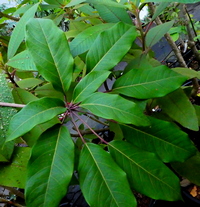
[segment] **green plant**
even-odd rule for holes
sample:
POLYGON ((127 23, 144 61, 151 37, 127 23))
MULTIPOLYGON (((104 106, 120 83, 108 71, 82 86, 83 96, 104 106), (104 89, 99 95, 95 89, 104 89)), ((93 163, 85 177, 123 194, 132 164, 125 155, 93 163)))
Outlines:
MULTIPOLYGON (((181 199, 179 179, 172 170, 167 167, 165 163, 183 165, 187 165, 187 159, 198 160, 199 155, 195 146, 184 131, 179 126, 195 131, 199 131, 199 106, 193 105, 189 100, 192 88, 183 88, 182 83, 191 78, 199 77, 199 73, 185 68, 177 68, 173 70, 155 60, 152 54, 151 47, 157 43, 172 26, 174 22, 169 22, 144 31, 139 18, 139 1, 122 1, 118 3, 114 1, 85 0, 62 0, 56 1, 46 0, 47 5, 36 3, 26 6, 27 9, 16 26, 7 45, 4 38, 0 39, 3 46, 1 62, 1 94, 0 129, 2 152, 1 161, 9 161, 14 148, 13 158, 10 165, 2 166, 0 175, 0 184, 8 186, 25 188, 26 203, 27 207, 45 206, 56 207, 65 194, 70 183, 79 183, 84 196, 90 206, 136 206, 136 200, 133 194, 133 189, 152 198, 172 201, 181 199), (51 8, 57 9, 58 15, 41 18, 33 18, 37 10, 45 10, 51 8), (64 32, 57 27, 59 16, 61 21, 64 16, 70 21, 69 31, 64 32), (23 170, 24 176, 20 179, 17 174, 14 180, 9 179, 16 174, 14 163, 24 163, 17 167, 23 170), (114 68, 121 60, 128 63, 125 69, 119 72, 114 68), (110 131, 114 132, 114 136, 106 140, 101 134, 110 131), (29 146, 23 150, 19 150, 15 143, 25 143, 29 146), (127 12, 128 8, 136 17, 135 26, 127 12), (1 175, 9 171, 12 176, 2 179, 1 175), (134 43, 137 37, 141 42, 141 48, 134 43), (159 113, 154 111, 158 106, 163 110, 159 113), (108 85, 110 78, 114 82, 113 86, 108 85), (11 107, 22 109, 17 111, 11 107), (22 152, 27 155, 21 157, 22 152), (5 77, 9 80, 8 85, 5 77)), ((185 167, 178 172, 196 183, 200 183, 198 178, 185 167)))

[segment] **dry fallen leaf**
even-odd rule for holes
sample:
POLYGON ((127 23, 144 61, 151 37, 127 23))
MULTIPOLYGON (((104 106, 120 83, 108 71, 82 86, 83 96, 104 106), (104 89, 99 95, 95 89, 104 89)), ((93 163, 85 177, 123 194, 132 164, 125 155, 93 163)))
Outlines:
POLYGON ((198 187, 194 186, 190 193, 193 197, 196 197, 197 195, 197 188, 198 187))

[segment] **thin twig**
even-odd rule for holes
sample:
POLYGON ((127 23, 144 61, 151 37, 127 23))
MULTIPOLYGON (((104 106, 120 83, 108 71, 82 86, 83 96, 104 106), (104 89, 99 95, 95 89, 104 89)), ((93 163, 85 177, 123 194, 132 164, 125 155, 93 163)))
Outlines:
POLYGON ((106 144, 108 144, 108 142, 107 142, 93 130, 83 119, 76 114, 77 113, 72 112, 83 124, 87 126, 89 130, 91 130, 92 133, 98 137, 96 138, 98 138, 103 142, 106 144))
POLYGON ((26 106, 27 105, 22 104, 8 103, 4 102, 0 102, 0 106, 11 107, 22 108, 26 106))
POLYGON ((8 190, 17 196, 23 198, 24 200, 24 194, 16 189, 12 187, 4 186, 0 186, 8 190))
POLYGON ((20 204, 9 200, 8 200, 4 198, 0 198, 0 202, 3 203, 5 203, 13 205, 17 207, 25 207, 20 204))
POLYGON ((6 17, 7 18, 15 21, 19 21, 20 19, 21 18, 17 18, 9 15, 2 12, 0 12, 0 17, 6 17))
POLYGON ((74 124, 75 127, 77 132, 78 132, 79 136, 84 144, 86 143, 79 129, 78 130, 78 126, 77 126, 73 117, 73 113, 71 112, 70 111, 70 116, 73 124, 74 124))

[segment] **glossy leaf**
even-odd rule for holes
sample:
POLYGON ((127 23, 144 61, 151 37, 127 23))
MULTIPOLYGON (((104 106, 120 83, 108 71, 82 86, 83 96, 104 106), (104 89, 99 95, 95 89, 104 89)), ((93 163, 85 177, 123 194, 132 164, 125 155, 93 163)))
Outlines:
POLYGON ((27 30, 26 34, 27 46, 29 51, 33 58, 35 64, 39 72, 47 81, 51 82, 55 89, 62 92, 66 93, 71 83, 72 77, 73 63, 73 59, 71 55, 66 37, 63 31, 62 31, 54 24, 52 20, 44 19, 33 19, 28 22, 26 29, 27 30))
POLYGON ((25 134, 23 135, 23 139, 29 147, 33 147, 35 144, 37 140, 43 132, 44 132, 48 129, 55 125, 60 123, 60 120, 56 117, 55 117, 49 121, 45 122, 41 124, 36 125, 35 127, 25 134))
POLYGON ((37 71, 37 69, 34 63, 32 58, 27 50, 24 51, 18 54, 12 58, 7 62, 7 65, 15 68, 20 70, 33 71, 37 71))
POLYGON ((116 81, 113 86, 113 92, 140 99, 146 99, 165 96, 167 94, 175 90, 181 86, 187 79, 187 78, 181 75, 176 73, 170 69, 165 66, 159 66, 154 68, 146 69, 133 69, 128 72, 118 79, 116 81))
POLYGON ((21 80, 17 82, 18 86, 23 89, 28 88, 34 87, 38 85, 39 85, 44 82, 42 79, 34 78, 28 78, 21 80))
POLYGON ((147 47, 151 47, 159 41, 170 29, 173 26, 174 22, 175 21, 169 21, 171 22, 164 23, 160 25, 156 26, 149 30, 149 31, 146 36, 146 45, 147 47))
MULTIPOLYGON (((12 142, 5 143, 7 131, 8 131, 8 126, 11 119, 17 112, 16 109, 15 109, 11 107, 0 106, 0 162, 8 162, 12 154, 14 147, 14 145, 15 143, 11 141, 12 142)), ((10 88, 8 86, 7 81, 4 74, 0 74, 0 102, 14 103, 12 102, 14 102, 10 88)))
POLYGON ((27 10, 21 18, 19 22, 17 24, 12 33, 11 38, 9 42, 8 49, 7 58, 9 59, 13 57, 18 49, 21 43, 24 39, 25 35, 25 28, 27 23, 30 19, 34 17, 35 13, 37 10, 39 3, 38 3, 34 5, 29 9, 27 10))
POLYGON ((137 191, 154 199, 161 200, 166 200, 171 201, 180 200, 181 198, 179 179, 174 173, 167 168, 167 166, 162 163, 154 153, 147 152, 143 150, 139 149, 128 143, 123 141, 112 141, 109 145, 109 150, 112 156, 117 163, 126 173, 131 187, 137 191))
POLYGON ((149 125, 149 123, 148 119, 143 113, 137 104, 134 103, 123 98, 118 95, 113 94, 109 94, 97 92, 91 95, 80 104, 80 106, 87 109, 96 115, 107 119, 112 119, 119 122, 124 123, 145 126, 149 125))
POLYGON ((61 199, 65 196, 67 191, 67 187, 71 179, 73 173, 74 151, 74 145, 69 133, 68 129, 64 126, 59 127, 59 125, 54 126, 56 127, 50 129, 43 133, 32 150, 32 152, 28 167, 28 172, 25 196, 26 194, 26 201, 27 207, 48 207, 46 206, 57 207, 59 204, 61 199))
POLYGON ((108 29, 114 25, 113 23, 108 23, 106 24, 100 24, 90 27, 86 29, 75 37, 70 43, 69 42, 71 52, 74 57, 83 53, 90 49, 91 46, 95 40, 98 35, 103 31, 107 29, 108 29))
POLYGON ((24 134, 29 131, 34 127, 39 124, 43 123, 50 120, 57 115, 58 115, 65 112, 66 110, 65 105, 64 107, 64 102, 58 99, 50 98, 44 98, 34 101, 33 101, 28 104, 19 112, 12 118, 10 123, 8 132, 7 141, 13 140, 14 139, 24 134))
POLYGON ((178 68, 172 68, 173 72, 174 70, 175 72, 180 74, 189 78, 189 79, 193 78, 197 77, 196 78, 200 79, 200 73, 192 69, 186 68, 182 68, 176 67, 178 68))
POLYGON ((77 103, 82 101, 85 99, 99 88, 104 81, 106 80, 110 73, 111 72, 105 71, 92 71, 92 72, 85 76, 77 85, 74 90, 73 97, 74 102, 77 103))
POLYGON ((95 7, 97 11, 98 11, 101 18, 107 22, 114 23, 120 22, 121 21, 125 23, 133 25, 131 24, 133 24, 131 19, 129 15, 125 9, 123 8, 116 7, 112 6, 104 5, 96 5, 95 7))
POLYGON ((100 146, 90 143, 85 145, 81 153, 79 163, 78 169, 79 173, 80 186, 84 196, 87 202, 90 206, 101 207, 109 206, 110 207, 117 207, 121 206, 132 207, 136 206, 136 201, 131 190, 127 181, 126 175, 117 165, 112 159, 109 153, 103 150, 100 146))
POLYGON ((186 178, 191 182, 197 185, 200 185, 200 152, 197 152, 197 154, 188 159, 184 162, 183 163, 179 162, 176 162, 171 164, 174 170, 178 172, 179 174, 185 178, 186 178))
POLYGON ((195 147, 189 138, 187 134, 180 130, 177 126, 172 123, 166 121, 160 120, 150 117, 149 118, 152 124, 148 127, 143 127, 125 126, 121 126, 125 139, 132 144, 144 150, 156 153, 160 159, 164 162, 169 162, 178 161, 183 162, 188 158, 196 153, 196 149, 195 147))
POLYGON ((163 113, 165 113, 174 120, 179 123, 186 128, 196 131, 200 130, 199 129, 198 124, 198 119, 194 108, 192 104, 187 96, 182 89, 179 89, 169 94, 161 99, 157 99, 156 103, 159 105, 162 110, 163 113))
POLYGON ((53 87, 51 83, 48 83, 46 84, 36 88, 35 90, 35 94, 36 93, 38 97, 45 97, 58 98, 62 100, 64 100, 64 97, 62 93, 58 91, 56 91, 53 87))
POLYGON ((10 163, 1 163, 0 168, 0 181, 1 185, 12 187, 14 187, 24 189, 25 187, 26 178, 27 174, 27 165, 30 155, 30 148, 28 147, 15 147, 13 154, 13 158, 10 163))
POLYGON ((151 21, 155 20, 156 17, 159 16, 162 11, 166 9, 166 7, 168 7, 170 3, 168 2, 163 2, 159 4, 156 9, 154 14, 153 15, 152 19, 151 20, 151 21))
POLYGON ((86 59, 87 70, 89 71, 94 70, 109 70, 113 68, 123 57, 128 51, 130 48, 137 35, 137 33, 135 27, 130 25, 119 22, 109 29, 103 32, 98 36, 88 52, 86 59))
POLYGON ((87 0, 71 0, 70 3, 67 4, 66 7, 70 7, 75 6, 86 1, 87 0))
POLYGON ((68 0, 43 0, 49 4, 56 5, 62 7, 64 7, 66 5, 68 5, 66 4, 70 1, 68 0))
POLYGON ((15 103, 22 104, 27 104, 32 101, 38 100, 38 98, 32 94, 33 93, 27 91, 27 90, 19 88, 20 87, 17 87, 13 89, 12 92, 13 97, 15 101, 15 103))
POLYGON ((97 5, 104 5, 112 7, 126 8, 126 6, 118 3, 118 2, 111 0, 86 0, 86 2, 91 3, 97 5))

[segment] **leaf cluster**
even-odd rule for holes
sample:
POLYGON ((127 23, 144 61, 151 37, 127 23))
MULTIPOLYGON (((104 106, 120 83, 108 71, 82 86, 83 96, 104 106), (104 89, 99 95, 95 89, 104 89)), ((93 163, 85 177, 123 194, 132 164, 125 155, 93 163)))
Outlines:
POLYGON ((133 190, 152 198, 170 201, 181 200, 180 178, 172 171, 172 167, 183 176, 195 183, 200 183, 198 174, 192 176, 187 167, 192 163, 199 165, 199 154, 195 145, 183 129, 186 128, 193 131, 199 131, 199 106, 191 103, 192 86, 186 88, 182 85, 189 79, 199 77, 199 73, 185 68, 179 68, 171 69, 155 60, 151 49, 170 29, 174 25, 172 21, 144 30, 139 17, 139 1, 75 0, 45 0, 46 4, 36 1, 23 1, 16 10, 21 16, 9 38, 0 37, 2 47, 0 59, 0 105, 0 132, 1 142, 0 161, 8 163, 2 165, 0 173, 0 185, 25 188, 25 198, 27 207, 46 206, 57 207, 67 192, 68 186, 75 182, 79 185, 88 204, 93 207, 118 206, 131 207, 137 205, 133 190), (63 19, 70 22, 68 31, 63 31, 59 26, 63 19), (41 11, 50 11, 54 11, 41 19, 34 15, 41 11), (15 171, 15 163, 18 163, 24 174, 23 178, 20 178, 19 170, 15 171), (130 16, 128 10, 135 15, 135 20, 130 16), (120 64, 124 64, 123 68, 118 69, 120 64), (113 136, 106 137, 111 131, 113 136), (16 171, 15 179, 11 178, 16 171), (9 176, 5 179, 7 172, 9 176))

